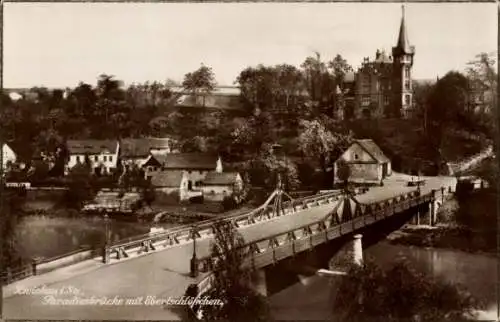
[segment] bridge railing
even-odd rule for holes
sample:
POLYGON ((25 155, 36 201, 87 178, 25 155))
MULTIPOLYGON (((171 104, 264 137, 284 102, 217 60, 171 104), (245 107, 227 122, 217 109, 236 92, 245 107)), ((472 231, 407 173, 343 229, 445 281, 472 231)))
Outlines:
MULTIPOLYGON (((195 237, 208 236, 213 234, 213 226, 214 222, 219 220, 230 221, 235 227, 239 227, 252 224, 262 220, 266 220, 275 216, 284 214, 275 214, 272 204, 264 207, 260 207, 246 213, 219 217, 220 218, 210 219, 199 222, 194 225, 185 225, 160 232, 144 234, 120 240, 112 243, 104 249, 97 249, 94 247, 86 247, 54 257, 34 260, 32 264, 11 268, 9 272, 5 272, 2 276, 5 283, 10 283, 14 281, 69 265, 98 256, 113 256, 117 259, 129 257, 131 252, 136 251, 138 254, 155 250, 159 247, 167 247, 188 242, 195 237)), ((334 191, 310 196, 283 202, 282 205, 285 215, 293 213, 300 210, 329 203, 340 198, 340 191, 334 191)))
MULTIPOLYGON (((325 217, 315 222, 308 224, 251 242, 245 245, 241 251, 249 255, 246 264, 255 267, 262 267, 278 261, 293 254, 298 253, 316 246, 327 241, 349 233, 400 212, 414 206, 429 202, 433 198, 432 193, 421 195, 417 191, 413 191, 406 194, 371 204, 359 204, 360 210, 355 212, 350 216, 341 217, 336 213, 332 213, 325 217)), ((217 259, 207 256, 199 260, 197 269, 201 272, 211 272, 217 263, 217 259)))
POLYGON ((189 242, 194 238, 206 237, 214 235, 213 226, 214 222, 220 220, 230 222, 235 228, 253 224, 260 221, 269 219, 274 216, 287 215, 307 208, 324 205, 340 198, 342 194, 338 191, 332 192, 282 202, 283 214, 276 214, 272 205, 266 205, 253 210, 247 213, 206 220, 195 224, 186 225, 157 233, 138 236, 117 242, 112 244, 107 247, 106 252, 115 259, 122 259, 130 256, 131 252, 143 253, 158 249, 160 247, 164 248, 189 242))

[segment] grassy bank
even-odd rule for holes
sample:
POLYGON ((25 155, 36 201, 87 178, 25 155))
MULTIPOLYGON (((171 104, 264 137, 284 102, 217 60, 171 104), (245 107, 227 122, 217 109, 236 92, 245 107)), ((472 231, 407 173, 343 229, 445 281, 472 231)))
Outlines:
POLYGON ((495 189, 484 189, 456 195, 458 206, 452 211, 451 216, 442 216, 444 222, 436 227, 410 227, 404 228, 390 236, 391 243, 416 246, 421 247, 431 247, 453 249, 469 252, 478 253, 496 253, 497 249, 497 199, 498 195, 495 189))

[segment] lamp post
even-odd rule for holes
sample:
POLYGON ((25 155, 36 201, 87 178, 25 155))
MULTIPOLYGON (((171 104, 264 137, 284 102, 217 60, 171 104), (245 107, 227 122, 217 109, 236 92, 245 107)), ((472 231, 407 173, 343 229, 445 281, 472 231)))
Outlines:
POLYGON ((105 230, 105 238, 103 252, 103 263, 109 263, 110 259, 109 248, 109 218, 108 214, 105 214, 104 216, 105 230))
POLYGON ((193 244, 193 252, 192 257, 190 263, 190 276, 193 277, 193 278, 198 276, 198 261, 196 251, 196 243, 197 227, 195 226, 193 226, 191 233, 192 234, 193 244))

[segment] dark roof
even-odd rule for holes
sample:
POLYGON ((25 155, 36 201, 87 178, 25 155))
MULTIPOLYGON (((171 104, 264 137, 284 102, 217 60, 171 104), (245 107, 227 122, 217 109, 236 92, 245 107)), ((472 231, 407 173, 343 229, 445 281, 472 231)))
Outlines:
POLYGON ((171 153, 164 156, 155 156, 160 163, 164 163, 164 167, 167 169, 179 169, 190 170, 188 169, 212 170, 216 168, 218 156, 204 153, 171 153))
POLYGON ((234 111, 238 111, 243 110, 239 94, 238 95, 230 94, 213 93, 206 95, 202 95, 184 94, 180 95, 175 105, 179 108, 202 108, 224 110, 234 111))
POLYGON ((153 186, 160 187, 164 187, 179 188, 182 181, 183 176, 183 172, 181 171, 163 171, 154 174, 151 179, 151 183, 153 186))
POLYGON ((168 138, 129 138, 125 139, 122 139, 120 143, 120 153, 122 157, 145 157, 149 155, 152 149, 163 149, 171 147, 172 140, 168 138))
POLYGON ((405 16, 404 7, 402 9, 402 16, 399 33, 396 48, 400 50, 404 53, 409 54, 414 52, 414 47, 409 45, 409 41, 406 30, 405 20, 405 16))
POLYGON ((117 149, 118 141, 114 140, 67 140, 67 147, 70 154, 84 154, 86 153, 91 154, 97 154, 105 152, 114 153, 117 149))
POLYGON ((360 139, 355 141, 357 143, 373 157, 376 161, 384 163, 386 162, 390 162, 390 161, 385 155, 382 150, 378 147, 373 140, 369 139, 360 139))
POLYGON ((207 174, 207 175, 203 181, 203 185, 231 185, 235 183, 237 178, 238 174, 237 172, 218 172, 212 171, 208 173, 207 174))

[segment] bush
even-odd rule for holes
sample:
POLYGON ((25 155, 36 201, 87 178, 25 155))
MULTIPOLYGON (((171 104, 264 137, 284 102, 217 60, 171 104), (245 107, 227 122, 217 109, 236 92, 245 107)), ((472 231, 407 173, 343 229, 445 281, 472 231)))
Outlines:
POLYGON ((400 259, 390 268, 383 270, 371 261, 367 261, 363 267, 353 266, 348 273, 340 282, 336 290, 337 294, 334 299, 334 308, 336 313, 340 315, 343 321, 372 321, 376 319, 387 321, 463 321, 473 316, 473 310, 479 308, 479 303, 463 290, 456 286, 427 276, 412 269, 406 261, 400 259))

